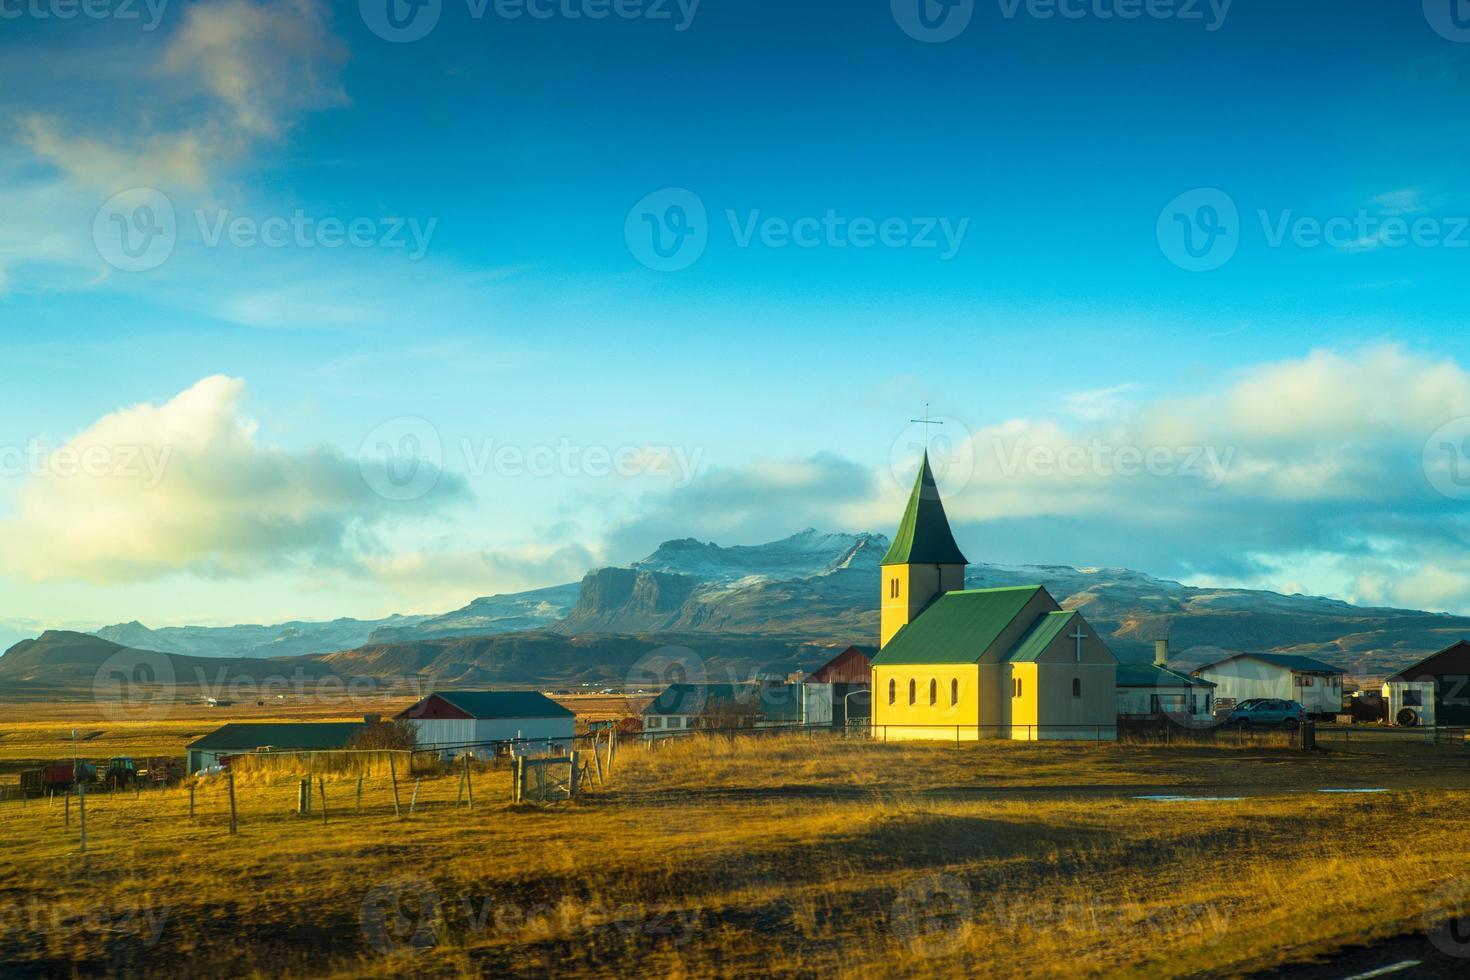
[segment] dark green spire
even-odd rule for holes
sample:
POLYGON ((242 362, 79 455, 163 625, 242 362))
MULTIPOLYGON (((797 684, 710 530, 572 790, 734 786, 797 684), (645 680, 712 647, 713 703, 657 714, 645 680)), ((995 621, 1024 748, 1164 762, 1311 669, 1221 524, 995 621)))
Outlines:
POLYGON ((904 514, 891 546, 882 560, 883 565, 908 564, 969 564, 954 540, 929 463, 926 451, 904 514))

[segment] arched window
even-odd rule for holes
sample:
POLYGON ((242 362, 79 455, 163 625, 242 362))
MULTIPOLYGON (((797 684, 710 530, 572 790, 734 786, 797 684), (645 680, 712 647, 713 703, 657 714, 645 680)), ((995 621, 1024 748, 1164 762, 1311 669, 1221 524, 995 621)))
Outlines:
POLYGON ((1072 694, 1074 698, 1080 698, 1082 694, 1082 687, 1080 678, 1074 678, 1072 685, 1072 694))
POLYGON ((929 700, 931 705, 937 704, 937 679, 933 679, 931 678, 929 690, 929 700))
POLYGON ((890 679, 888 687, 888 704, 894 704, 896 700, 896 680, 890 679))
POLYGON ((952 679, 951 684, 951 705, 957 705, 958 699, 959 688, 957 679, 952 679))
POLYGON ((909 682, 909 688, 908 692, 910 705, 914 705, 916 702, 916 681, 912 678, 909 682))

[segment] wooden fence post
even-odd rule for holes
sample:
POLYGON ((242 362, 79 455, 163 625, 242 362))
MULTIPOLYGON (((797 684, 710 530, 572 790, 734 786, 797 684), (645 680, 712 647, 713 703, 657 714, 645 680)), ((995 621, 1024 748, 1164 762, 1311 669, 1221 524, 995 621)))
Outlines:
POLYGON ((328 816, 327 809, 327 803, 325 789, 324 776, 319 776, 318 779, 322 816, 322 821, 324 825, 327 823, 328 816))
POLYGON ((414 814, 419 793, 422 777, 416 779, 411 797, 409 812, 410 817, 414 814))
POLYGON ((573 750, 570 754, 571 773, 569 783, 569 790, 570 796, 574 799, 578 794, 580 787, 579 754, 577 751, 573 750))
POLYGON ((471 763, 472 757, 472 753, 466 755, 465 768, 465 780, 468 810, 472 813, 474 804, 473 798, 472 771, 471 763))
POLYGON ((303 816, 307 815, 309 811, 309 803, 307 794, 308 780, 305 778, 298 780, 298 798, 297 803, 298 815, 303 816))
POLYGON ((85 799, 85 784, 78 783, 78 791, 80 818, 80 852, 85 854, 87 841, 85 799))
POLYGON ((355 807, 354 811, 355 815, 360 815, 362 792, 364 774, 360 772, 357 779, 355 807))
POLYGON ((230 810, 230 834, 233 835, 237 834, 237 816, 235 790, 235 778, 232 770, 228 772, 228 783, 230 810))
POLYGON ((596 772, 599 786, 605 785, 604 776, 603 765, 600 753, 600 747, 597 743, 600 739, 594 742, 593 750, 593 754, 596 767, 596 772))
POLYGON ((513 803, 520 803, 523 797, 524 775, 524 757, 516 756, 514 760, 514 779, 512 799, 513 803))
POLYGON ((389 754, 390 770, 390 777, 392 784, 392 790, 394 805, 395 816, 401 819, 402 815, 400 805, 398 786, 396 779, 396 766, 394 753, 390 750, 389 754))

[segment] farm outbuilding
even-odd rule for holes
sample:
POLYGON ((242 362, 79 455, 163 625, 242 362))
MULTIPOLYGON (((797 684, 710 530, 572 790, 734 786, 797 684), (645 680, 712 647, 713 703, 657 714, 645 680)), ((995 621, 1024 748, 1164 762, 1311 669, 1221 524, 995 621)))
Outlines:
POLYGON ((323 751, 346 748, 354 737, 365 727, 365 722, 323 722, 319 723, 235 723, 227 724, 187 746, 187 771, 191 774, 218 764, 221 758, 266 749, 282 751, 323 751))
POLYGON ((1309 716, 1332 717, 1343 711, 1343 669, 1308 656, 1270 653, 1242 653, 1193 669, 1192 675, 1216 684, 1215 699, 1219 702, 1235 703, 1250 698, 1273 698, 1300 702, 1309 716))
POLYGON ((801 680, 801 724, 809 726, 845 727, 850 724, 865 724, 871 719, 871 662, 868 655, 855 646, 851 646, 801 680))
POLYGON ((1388 716, 1391 723, 1404 726, 1470 725, 1470 641, 1462 640, 1389 678, 1382 689, 1388 704, 1388 716))
POLYGON ((494 756, 502 745, 514 744, 516 753, 571 749, 574 730, 575 713, 539 692, 527 691, 456 691, 431 694, 394 717, 411 722, 418 732, 418 748, 441 750, 448 757, 471 754, 484 759, 494 756))

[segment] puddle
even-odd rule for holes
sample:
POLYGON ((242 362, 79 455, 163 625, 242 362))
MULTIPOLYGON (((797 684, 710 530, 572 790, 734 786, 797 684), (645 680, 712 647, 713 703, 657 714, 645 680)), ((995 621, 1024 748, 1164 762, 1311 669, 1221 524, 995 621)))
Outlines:
POLYGON ((1196 796, 1174 795, 1144 795, 1134 797, 1135 799, 1162 802, 1213 802, 1236 801, 1242 800, 1244 797, 1232 796, 1196 796))
POLYGON ((1390 792, 1385 788, 1329 788, 1327 789, 1319 789, 1318 793, 1343 794, 1373 794, 1390 792))

